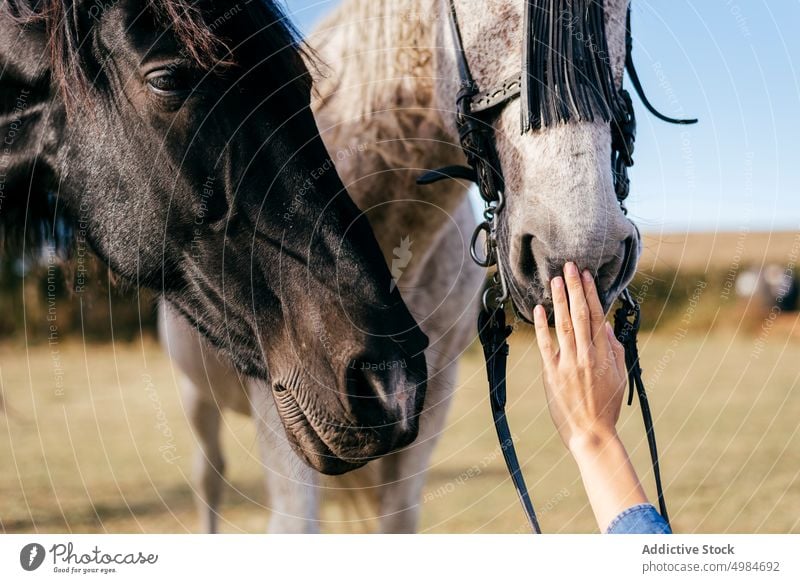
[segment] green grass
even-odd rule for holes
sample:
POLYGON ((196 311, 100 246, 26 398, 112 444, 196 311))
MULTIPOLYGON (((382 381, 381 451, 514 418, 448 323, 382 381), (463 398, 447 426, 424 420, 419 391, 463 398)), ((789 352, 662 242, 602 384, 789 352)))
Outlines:
MULTIPOLYGON (((175 375, 156 343, 57 346, 64 379, 56 386, 52 350, 47 344, 27 349, 9 345, 0 347, 0 386, 8 411, 0 420, 0 526, 4 532, 194 532, 197 527, 189 478, 194 440, 182 410, 175 375), (164 451, 176 459, 167 462, 164 451)), ((684 532, 800 532, 800 436, 797 429, 800 416, 800 320, 787 315, 761 340, 753 334, 664 332, 641 337, 642 356, 656 422, 669 504, 676 530, 684 532)), ((489 414, 482 363, 474 350, 464 359, 456 399, 431 468, 423 502, 421 529, 425 532, 525 532, 525 523, 497 446, 489 414)), ((545 532, 592 532, 595 528, 576 468, 559 442, 543 401, 539 361, 529 335, 521 332, 513 341, 510 368, 510 418, 518 450, 545 532)), ((228 414, 224 439, 229 465, 222 529, 229 532, 262 532, 269 516, 253 429, 247 418, 228 414)), ((649 491, 654 491, 639 410, 624 408, 620 430, 649 491)), ((335 500, 324 507, 325 531, 347 530, 338 521, 345 513, 335 500)))

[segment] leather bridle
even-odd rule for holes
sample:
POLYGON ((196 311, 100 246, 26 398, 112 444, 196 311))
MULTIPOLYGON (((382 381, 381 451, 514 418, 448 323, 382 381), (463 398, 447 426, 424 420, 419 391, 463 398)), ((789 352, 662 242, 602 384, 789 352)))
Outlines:
MULTIPOLYGON (((540 527, 520 467, 506 415, 506 366, 508 351, 507 339, 513 329, 505 323, 505 306, 509 295, 497 252, 497 217, 504 207, 505 187, 494 136, 492 121, 503 107, 524 93, 524 84, 528 82, 528 48, 536 35, 527 22, 531 0, 525 0, 525 19, 523 53, 523 63, 520 74, 508 78, 492 89, 480 91, 471 73, 463 43, 454 0, 449 0, 449 17, 461 87, 456 96, 456 121, 461 147, 466 157, 468 166, 449 166, 427 172, 417 180, 420 185, 430 184, 443 179, 463 179, 475 182, 485 203, 484 219, 473 235, 470 248, 473 259, 482 267, 496 269, 484 294, 478 321, 479 335, 485 357, 493 419, 503 455, 516 490, 533 532, 540 533, 540 527), (485 252, 482 257, 476 248, 482 232, 485 237, 485 252)), ((642 378, 637 345, 637 337, 640 321, 640 307, 630 291, 626 288, 620 295, 620 306, 615 313, 615 334, 624 347, 629 385, 628 405, 632 405, 633 393, 637 393, 645 427, 656 486, 660 513, 669 524, 669 519, 664 497, 652 417, 642 378)), ((619 88, 622 109, 611 121, 612 149, 611 162, 615 193, 623 212, 627 213, 624 203, 630 191, 628 168, 632 166, 636 123, 631 97, 625 89, 619 88)), ((632 42, 629 4, 626 21, 626 51, 625 66, 634 89, 647 109, 658 118, 669 123, 688 124, 697 123, 695 119, 675 119, 660 114, 646 98, 632 59, 632 42)), ((528 129, 523 118, 523 131, 528 129)))

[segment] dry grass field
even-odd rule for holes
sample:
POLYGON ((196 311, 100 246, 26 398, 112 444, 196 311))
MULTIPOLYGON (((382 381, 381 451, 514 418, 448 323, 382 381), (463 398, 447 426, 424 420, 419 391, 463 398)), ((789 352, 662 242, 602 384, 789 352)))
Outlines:
POLYGON ((800 232, 779 231, 775 232, 752 232, 744 230, 738 232, 717 232, 669 233, 663 234, 647 233, 643 234, 644 248, 644 255, 640 263, 640 270, 653 271, 665 268, 674 268, 686 271, 700 271, 710 269, 727 269, 733 266, 750 265, 758 266, 774 262, 785 264, 793 255, 796 261, 800 246, 800 232))
MULTIPOLYGON (((26 347, 22 341, 0 346, 0 388, 6 411, 0 418, 0 530, 7 532, 195 532, 197 527, 189 478, 194 440, 181 407, 175 373, 154 340, 86 346, 77 342, 26 347)), ((698 325, 657 330, 640 338, 646 381, 654 410, 668 498, 677 532, 800 532, 800 320, 797 313, 782 315, 775 324, 747 329, 731 323, 730 329, 709 331, 698 325)), ((482 360, 474 349, 464 357, 455 401, 425 487, 421 527, 424 532, 525 532, 525 522, 499 452, 490 418, 482 360)), ((540 377, 540 364, 529 333, 515 334, 510 365, 510 417, 519 452, 545 532, 592 532, 595 528, 575 466, 565 454, 546 412, 540 377)), ((222 526, 225 532, 261 532, 269 516, 253 429, 247 417, 227 415, 223 440, 229 463, 222 526)), ((685 243, 678 239, 665 240, 644 259, 701 266, 705 259, 720 268, 731 261, 740 235, 732 234, 685 243)), ((637 406, 623 409, 621 432, 651 493, 653 489, 645 439, 637 406)), ((766 251, 756 251, 758 234, 746 236, 745 251, 754 263, 760 255, 784 262, 795 238, 790 234, 775 236, 766 251)), ((334 496, 325 503, 323 531, 352 531, 351 514, 334 496)), ((717 298, 703 296, 699 301, 712 307, 717 298)))

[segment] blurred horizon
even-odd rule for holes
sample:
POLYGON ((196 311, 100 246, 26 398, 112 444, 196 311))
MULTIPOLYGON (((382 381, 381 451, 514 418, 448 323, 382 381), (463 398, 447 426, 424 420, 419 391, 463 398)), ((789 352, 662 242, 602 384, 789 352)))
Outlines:
MULTIPOLYGON (((675 126, 663 123, 648 113, 634 94, 638 123, 635 164, 631 170, 632 190, 628 205, 631 217, 644 232, 728 231, 749 232, 780 230, 800 231, 800 165, 794 161, 800 131, 800 83, 792 55, 800 55, 800 36, 787 28, 800 20, 800 2, 768 4, 765 0, 743 0, 714 3, 686 0, 667 3, 643 0, 633 0, 634 58, 648 98, 660 111, 671 116, 698 117, 701 123, 693 126, 675 126)), ((306 36, 322 18, 340 4, 342 0, 283 0, 293 21, 306 36)))

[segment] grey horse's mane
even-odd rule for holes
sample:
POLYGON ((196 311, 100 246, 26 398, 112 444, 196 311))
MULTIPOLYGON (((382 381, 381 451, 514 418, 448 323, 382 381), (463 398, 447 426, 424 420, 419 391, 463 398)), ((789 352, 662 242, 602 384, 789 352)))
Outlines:
POLYGON ((322 78, 316 85, 323 99, 326 95, 346 88, 347 93, 352 96, 348 103, 349 110, 344 113, 343 119, 362 119, 374 116, 376 112, 412 106, 423 106, 432 104, 435 80, 430 77, 430 64, 434 58, 431 19, 436 18, 434 3, 429 0, 396 0, 389 2, 370 0, 351 0, 348 4, 347 22, 342 23, 336 12, 317 28, 323 40, 316 47, 320 52, 324 52, 327 40, 326 30, 345 26, 346 31, 337 31, 337 39, 343 43, 337 49, 343 64, 337 62, 336 67, 339 76, 322 78), (375 81, 362 84, 364 78, 375 81))

